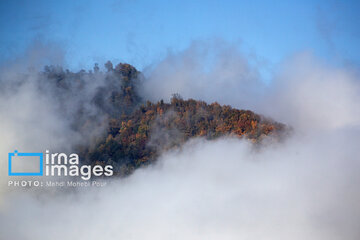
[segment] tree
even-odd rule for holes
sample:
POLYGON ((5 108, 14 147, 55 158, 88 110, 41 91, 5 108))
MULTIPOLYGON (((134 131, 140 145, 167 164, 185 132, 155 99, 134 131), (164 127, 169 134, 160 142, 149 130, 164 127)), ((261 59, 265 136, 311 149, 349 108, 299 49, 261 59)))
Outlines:
POLYGON ((113 65, 111 61, 107 61, 104 65, 108 72, 113 71, 113 65))
POLYGON ((94 73, 98 73, 99 72, 99 68, 98 63, 95 63, 94 68, 93 66, 94 73))

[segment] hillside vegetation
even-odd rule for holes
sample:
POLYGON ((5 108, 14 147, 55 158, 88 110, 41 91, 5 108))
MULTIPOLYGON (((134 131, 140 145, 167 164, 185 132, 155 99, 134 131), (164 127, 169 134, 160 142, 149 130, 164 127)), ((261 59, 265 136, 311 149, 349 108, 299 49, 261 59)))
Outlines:
POLYGON ((95 122, 100 120, 99 115, 106 116, 107 122, 106 132, 102 134, 100 139, 98 138, 95 145, 78 147, 83 159, 90 164, 114 165, 116 175, 128 175, 137 168, 154 162, 161 152, 178 147, 191 138, 202 137, 209 140, 228 135, 247 139, 256 144, 261 143, 263 139, 270 135, 275 139, 279 139, 286 126, 249 111, 235 109, 230 106, 223 106, 215 102, 210 104, 205 102, 192 99, 184 100, 177 94, 173 95, 170 102, 166 103, 162 100, 156 103, 145 100, 138 92, 138 88, 142 81, 147 81, 134 67, 128 64, 118 64, 114 69, 111 61, 105 64, 107 72, 100 72, 96 64, 93 72, 82 71, 75 73, 52 67, 47 67, 43 73, 46 79, 55 82, 57 91, 71 92, 78 95, 83 91, 85 85, 96 79, 103 79, 103 83, 95 88, 90 98, 86 98, 96 110, 96 115, 90 116, 86 115, 86 109, 82 106, 76 111, 77 116, 72 126, 79 131, 84 131, 84 126, 96 127, 95 122))

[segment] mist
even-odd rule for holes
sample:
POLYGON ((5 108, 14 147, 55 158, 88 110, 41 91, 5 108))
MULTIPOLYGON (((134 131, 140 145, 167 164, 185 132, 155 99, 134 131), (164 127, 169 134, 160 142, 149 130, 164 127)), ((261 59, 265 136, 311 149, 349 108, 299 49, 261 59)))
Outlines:
POLYGON ((354 69, 338 66, 331 66, 308 51, 299 52, 284 59, 271 73, 271 80, 264 80, 262 69, 266 69, 270 66, 256 54, 246 54, 236 45, 221 40, 211 41, 196 41, 183 51, 176 53, 171 53, 158 64, 145 69, 145 73, 148 78, 142 87, 142 93, 146 98, 156 101, 161 99, 168 100, 172 93, 179 93, 182 97, 198 99, 209 102, 217 102, 221 104, 227 104, 240 109, 248 109, 272 117, 279 122, 283 122, 297 128, 307 128, 309 124, 316 125, 316 128, 334 128, 346 125, 359 125, 360 119, 360 95, 359 76, 354 69))
MULTIPOLYGON (((129 239, 265 239, 356 240, 360 238, 360 177, 358 173, 360 169, 358 144, 360 140, 360 105, 359 77, 349 68, 329 66, 308 52, 299 53, 284 60, 274 74, 270 84, 262 80, 254 60, 229 45, 217 48, 196 44, 178 54, 171 54, 158 64, 149 68, 142 90, 146 100, 168 99, 172 93, 179 93, 185 98, 192 98, 224 104, 243 109, 249 109, 287 124, 293 128, 292 134, 283 142, 266 142, 259 150, 246 140, 226 137, 213 141, 200 138, 189 141, 181 148, 163 153, 156 164, 137 170, 127 178, 112 180, 105 188, 78 189, 74 192, 69 193, 60 189, 56 192, 35 192, 31 189, 21 189, 3 194, 3 203, 0 208, 0 239, 9 239, 129 239), (215 55, 215 65, 201 65, 215 55)), ((48 98, 34 98, 31 86, 24 85, 24 89, 17 90, 16 97, 8 99, 3 97, 0 114, 2 123, 1 154, 9 148, 8 139, 13 139, 12 144, 24 143, 24 149, 33 149, 29 142, 38 146, 56 140, 52 143, 59 147, 71 134, 66 121, 61 120, 48 103, 48 98), (32 127, 38 121, 37 114, 31 114, 31 105, 43 114, 43 130, 32 127), (38 135, 40 141, 26 141, 27 137, 38 135), (19 125, 24 126, 24 130, 15 130, 19 125)))
MULTIPOLYGON (((0 143, 0 156, 6 156, 10 152, 17 150, 24 152, 42 152, 47 149, 53 152, 61 152, 70 153, 81 147, 91 147, 105 135, 109 117, 127 111, 129 107, 123 105, 116 105, 108 102, 112 93, 120 92, 122 85, 122 75, 109 66, 107 71, 100 71, 100 67, 96 63, 93 70, 72 72, 63 68, 67 64, 63 61, 65 52, 62 46, 55 43, 48 43, 40 40, 34 42, 24 54, 5 63, 0 66, 0 130, 1 134, 0 143)), ((11 188, 6 187, 7 181, 7 161, 1 161, 0 170, 1 175, 0 190, 2 196, 11 188)))
POLYGON ((258 99, 265 90, 266 84, 261 78, 259 68, 267 68, 266 64, 258 57, 254 54, 244 54, 237 45, 218 39, 217 40, 199 41, 195 41, 186 49, 180 52, 174 53, 170 52, 164 59, 157 64, 144 69, 144 73, 147 78, 142 87, 142 94, 152 101, 157 101, 161 99, 168 100, 173 93, 178 93, 185 99, 189 98, 200 99, 204 101, 211 102, 217 101, 221 104, 228 104, 238 108, 252 108, 258 104, 258 99))

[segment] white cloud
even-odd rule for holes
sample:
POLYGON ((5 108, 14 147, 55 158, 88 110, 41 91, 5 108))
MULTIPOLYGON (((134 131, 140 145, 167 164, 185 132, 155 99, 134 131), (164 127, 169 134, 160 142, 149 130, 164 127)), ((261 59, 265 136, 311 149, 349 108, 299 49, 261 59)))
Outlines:
POLYGON ((279 70, 270 88, 264 87, 255 76, 257 71, 249 67, 245 59, 227 48, 214 55, 224 57, 214 62, 225 62, 211 69, 198 71, 205 50, 188 50, 178 56, 171 56, 155 69, 145 91, 153 98, 170 96, 175 91, 187 97, 232 104, 237 107, 245 106, 290 124, 294 129, 294 133, 285 142, 266 145, 259 149, 254 148, 244 140, 223 138, 215 141, 197 139, 187 143, 182 149, 168 152, 162 155, 157 164, 137 171, 130 178, 113 180, 108 187, 100 189, 81 189, 77 192, 68 193, 61 189, 55 193, 26 191, 14 192, 5 196, 5 204, 0 211, 0 239, 7 239, 136 239, 276 239, 357 240, 360 236, 360 201, 359 176, 360 164, 358 147, 360 131, 358 78, 347 69, 327 66, 309 54, 301 54, 286 60, 279 70), (226 56, 233 61, 227 63, 226 56))

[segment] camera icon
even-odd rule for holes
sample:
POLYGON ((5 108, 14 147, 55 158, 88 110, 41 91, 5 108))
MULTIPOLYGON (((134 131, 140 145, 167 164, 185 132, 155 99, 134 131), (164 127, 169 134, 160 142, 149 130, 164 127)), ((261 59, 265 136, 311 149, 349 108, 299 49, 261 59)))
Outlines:
POLYGON ((12 153, 8 153, 8 175, 11 176, 42 176, 43 174, 43 153, 21 153, 16 150, 12 153))

